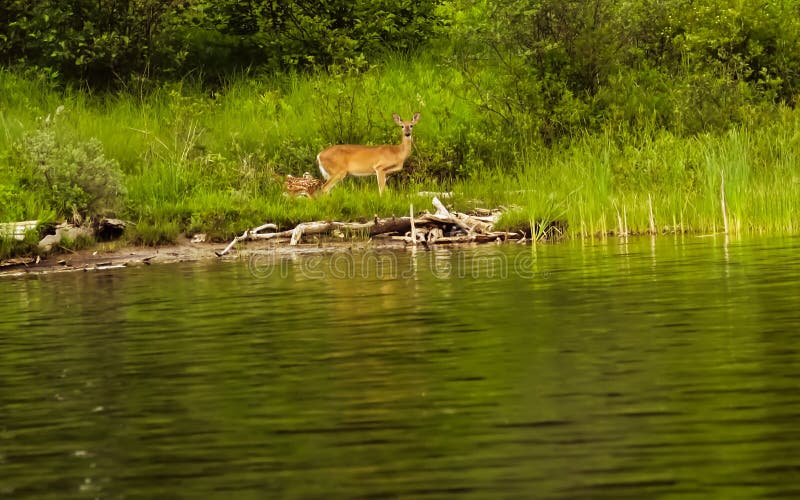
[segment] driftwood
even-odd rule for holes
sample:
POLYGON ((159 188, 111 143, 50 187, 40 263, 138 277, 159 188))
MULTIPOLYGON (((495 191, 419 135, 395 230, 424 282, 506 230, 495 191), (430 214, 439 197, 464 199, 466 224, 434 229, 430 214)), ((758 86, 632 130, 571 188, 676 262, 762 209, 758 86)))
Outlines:
POLYGON ((448 210, 441 202, 436 196, 432 200, 433 205, 436 210, 434 216, 442 218, 448 218, 451 216, 448 210))
POLYGON ((25 233, 30 230, 36 230, 38 223, 37 219, 32 221, 26 221, 7 223, 0 223, 0 236, 9 237, 16 240, 21 241, 25 238, 25 233))
POLYGON ((88 227, 79 227, 68 224, 60 224, 56 229, 55 234, 46 235, 43 239, 38 242, 38 247, 41 252, 49 253, 57 246, 61 243, 64 238, 75 241, 79 237, 92 237, 93 233, 92 229, 88 227))
POLYGON ((102 241, 107 241, 119 238, 123 234, 125 229, 130 223, 124 220, 108 218, 103 218, 91 224, 86 224, 81 226, 77 226, 67 223, 60 224, 55 227, 54 234, 47 234, 38 244, 39 250, 46 253, 52 251, 53 248, 59 245, 64 238, 74 240, 80 237, 95 238, 102 241))
POLYGON ((95 238, 102 240, 112 240, 121 237, 127 227, 130 223, 121 219, 107 218, 103 218, 93 225, 94 234, 95 238))
POLYGON ((372 237, 394 233, 399 234, 404 234, 410 231, 411 227, 411 217, 395 217, 383 219, 379 219, 376 217, 373 222, 375 223, 369 228, 369 236, 372 237))
POLYGON ((427 197, 427 196, 439 198, 446 199, 452 198, 454 194, 452 191, 448 192, 443 192, 423 191, 419 191, 417 194, 420 196, 427 197))
POLYGON ((369 229, 375 222, 359 223, 325 222, 310 222, 308 223, 302 223, 295 227, 291 232, 291 236, 290 245, 295 245, 299 244, 303 235, 314 234, 320 234, 329 232, 335 230, 349 230, 353 231, 369 229))
POLYGON ((220 258, 230 252, 237 243, 249 240, 289 240, 289 245, 299 245, 305 236, 335 233, 339 231, 359 231, 370 237, 386 237, 394 241, 415 245, 453 244, 498 242, 514 240, 525 241, 524 233, 511 233, 503 231, 494 231, 493 227, 500 215, 500 211, 481 210, 478 214, 472 215, 456 212, 450 212, 438 198, 434 197, 432 202, 435 209, 434 213, 426 212, 416 217, 412 205, 409 217, 396 217, 380 219, 376 216, 373 220, 361 223, 348 223, 333 221, 318 221, 301 223, 292 229, 281 231, 273 224, 267 224, 245 231, 242 235, 237 237, 224 249, 216 253, 220 258))
POLYGON ((258 238, 259 236, 263 237, 267 236, 270 237, 276 237, 278 233, 268 233, 264 234, 259 232, 268 229, 277 230, 277 225, 269 223, 250 230, 246 230, 241 236, 237 237, 221 252, 216 252, 216 255, 221 257, 229 252, 234 246, 237 243, 244 240, 258 238))
POLYGON ((410 204, 410 227, 411 225, 410 235, 411 241, 413 245, 416 245, 418 241, 417 238, 417 234, 416 227, 414 219, 414 215, 413 204, 410 204))
POLYGON ((7 223, 0 223, 0 237, 8 237, 20 241, 24 240, 26 232, 37 230, 41 233, 47 232, 37 245, 42 252, 49 252, 65 238, 72 240, 82 236, 96 238, 100 240, 110 240, 120 237, 129 223, 120 219, 102 218, 90 224, 78 225, 66 223, 57 224, 53 223, 46 223, 40 224, 37 220, 7 223))

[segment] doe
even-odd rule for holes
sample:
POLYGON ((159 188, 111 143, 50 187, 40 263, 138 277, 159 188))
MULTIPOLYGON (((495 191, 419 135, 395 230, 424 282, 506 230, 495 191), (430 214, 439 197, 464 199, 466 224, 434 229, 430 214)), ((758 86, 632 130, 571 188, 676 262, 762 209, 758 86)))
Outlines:
POLYGON ((414 126, 420 119, 420 112, 413 114, 412 120, 407 122, 402 120, 398 114, 393 115, 394 121, 403 129, 401 143, 397 145, 380 145, 376 146, 354 145, 335 145, 325 149, 317 155, 317 162, 321 172, 326 181, 322 187, 323 192, 327 193, 340 181, 348 175, 361 176, 376 175, 380 194, 383 193, 388 175, 402 170, 404 163, 412 150, 412 130, 414 126))

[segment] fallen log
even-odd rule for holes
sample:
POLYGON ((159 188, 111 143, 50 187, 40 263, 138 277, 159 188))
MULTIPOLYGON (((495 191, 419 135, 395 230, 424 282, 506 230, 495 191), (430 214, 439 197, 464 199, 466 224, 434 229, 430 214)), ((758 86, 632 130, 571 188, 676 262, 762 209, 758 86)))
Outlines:
POLYGON ((413 205, 414 204, 410 205, 410 211, 411 227, 410 236, 413 245, 416 245, 418 241, 417 236, 417 232, 414 219, 414 214, 413 205))
POLYGON ((377 216, 374 220, 372 225, 369 230, 369 236, 375 236, 387 233, 395 233, 404 234, 410 230, 411 226, 411 217, 395 217, 383 219, 378 219, 377 216))
POLYGON ((95 238, 106 241, 113 240, 122 236, 126 228, 130 223, 121 219, 107 218, 101 218, 96 224, 93 229, 95 238))
POLYGON ((435 239, 432 243, 437 244, 457 244, 472 243, 476 242, 476 235, 462 235, 458 236, 444 236, 440 238, 435 239))
POLYGON ((426 197, 429 196, 438 198, 447 199, 451 198, 455 195, 452 191, 446 192, 421 191, 417 193, 419 197, 420 196, 426 197))
POLYGON ((464 235, 440 238, 432 242, 437 244, 460 243, 480 243, 501 242, 522 239, 524 236, 518 233, 493 233, 489 234, 480 234, 464 235))
MULTIPOLYGON (((220 257, 228 253, 233 247, 237 243, 244 240, 251 238, 255 238, 259 235, 259 231, 266 229, 270 229, 277 230, 277 225, 270 223, 258 227, 251 230, 247 230, 240 236, 234 238, 231 242, 225 249, 220 252, 214 252, 219 257, 220 257)), ((267 236, 274 237, 276 233, 267 233, 266 237, 267 236)))
POLYGON ((39 250, 44 253, 48 253, 52 251, 54 247, 58 246, 64 238, 66 238, 73 241, 80 237, 93 237, 94 232, 90 227, 82 226, 76 226, 64 223, 57 226, 56 229, 55 234, 48 235, 38 242, 38 246, 39 250))
POLYGON ((320 234, 329 232, 335 229, 344 230, 365 230, 370 228, 375 222, 359 223, 346 223, 333 221, 331 222, 317 222, 301 223, 292 230, 290 245, 293 246, 299 244, 303 235, 314 234, 320 234))
POLYGON ((360 223, 349 223, 333 221, 315 221, 301 223, 291 229, 279 231, 274 224, 266 224, 244 232, 241 236, 235 237, 225 249, 216 253, 220 258, 230 252, 237 243, 247 240, 289 239, 289 246, 299 245, 304 236, 333 233, 340 231, 362 231, 371 238, 383 235, 393 241, 400 241, 412 245, 424 244, 477 243, 511 240, 525 238, 523 234, 493 231, 493 227, 499 217, 500 212, 484 210, 480 215, 472 215, 449 211, 439 199, 434 197, 432 202, 436 213, 425 213, 416 217, 411 205, 409 217, 395 217, 383 219, 375 218, 371 221, 360 223), (265 233, 266 228, 273 231, 265 233))
POLYGON ((475 233, 480 234, 486 234, 492 232, 494 225, 499 218, 501 211, 493 212, 488 215, 471 215, 458 212, 452 213, 435 197, 432 202, 436 209, 436 213, 427 217, 440 222, 448 222, 457 226, 469 234, 475 233))
POLYGON ((432 198, 432 203, 436 211, 434 215, 439 218, 451 218, 451 215, 449 211, 441 202, 437 197, 432 198))
POLYGON ((15 240, 21 241, 24 240, 26 232, 37 228, 38 220, 34 220, 30 221, 26 221, 6 223, 0 223, 0 237, 9 237, 15 240))
POLYGON ((492 232, 494 225, 497 221, 497 218, 485 217, 487 218, 481 218, 461 213, 455 213, 454 215, 455 219, 460 221, 472 231, 481 234, 492 232))
POLYGON ((266 229, 278 229, 274 224, 266 224, 253 229, 245 231, 241 236, 235 237, 224 250, 214 253, 219 257, 226 255, 239 242, 252 239, 267 240, 274 239, 289 238, 291 247, 299 244, 303 236, 326 233, 335 229, 344 230, 368 230, 374 226, 375 222, 359 223, 347 223, 332 221, 317 221, 298 224, 294 229, 277 232, 267 233, 261 233, 258 231, 266 229))
POLYGON ((37 257, 32 257, 16 258, 0 261, 0 271, 5 271, 5 270, 23 266, 26 267, 29 265, 37 263, 39 259, 38 255, 37 257))

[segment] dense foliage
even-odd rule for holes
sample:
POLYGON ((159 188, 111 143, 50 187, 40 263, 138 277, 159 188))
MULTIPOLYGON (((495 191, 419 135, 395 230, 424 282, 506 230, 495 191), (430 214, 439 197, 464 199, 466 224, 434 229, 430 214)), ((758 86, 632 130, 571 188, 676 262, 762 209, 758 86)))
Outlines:
POLYGON ((800 0, 630 0, 615 2, 604 0, 419 0, 233 1, 78 0, 68 3, 51 0, 12 0, 0 6, 0 60, 7 65, 21 67, 63 83, 78 82, 93 87, 126 86, 133 82, 173 80, 193 75, 210 84, 247 70, 284 71, 297 68, 327 69, 342 65, 362 68, 379 61, 383 55, 415 51, 437 38, 436 50, 461 69, 478 105, 495 126, 510 126, 533 133, 547 141, 588 128, 597 129, 609 123, 665 127, 684 133, 718 129, 746 119, 758 106, 780 102, 795 106, 800 92, 800 0))
POLYGON ((608 123, 663 126, 690 133, 728 126, 733 121, 740 121, 756 106, 781 102, 795 106, 800 95, 800 3, 796 0, 740 0, 723 2, 688 0, 630 0, 614 2, 603 0, 518 0, 511 2, 465 0, 459 4, 472 7, 458 15, 459 59, 472 84, 479 89, 480 103, 491 115, 507 123, 531 123, 546 140, 608 123), (493 69, 485 80, 487 66, 493 69))
POLYGON ((434 13, 438 0, 328 0, 324 1, 228 0, 190 0, 167 2, 155 0, 76 0, 69 2, 54 0, 11 0, 0 4, 0 60, 10 65, 21 65, 36 72, 44 72, 63 81, 79 81, 93 86, 126 83, 133 77, 179 78, 196 71, 212 77, 254 66, 273 70, 301 66, 322 66, 377 55, 386 51, 410 50, 425 42, 433 32, 438 20, 434 13))

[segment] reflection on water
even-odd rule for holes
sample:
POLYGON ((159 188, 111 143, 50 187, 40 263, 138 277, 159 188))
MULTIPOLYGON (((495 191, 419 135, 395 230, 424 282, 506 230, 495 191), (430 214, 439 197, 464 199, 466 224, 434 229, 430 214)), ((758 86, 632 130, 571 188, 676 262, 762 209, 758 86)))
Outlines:
POLYGON ((25 498, 109 497, 394 498, 559 498, 663 496, 709 498, 800 497, 800 308, 800 260, 797 239, 730 241, 685 237, 544 246, 508 246, 453 250, 311 254, 294 258, 260 255, 246 262, 178 265, 0 280, 0 497, 25 498))

